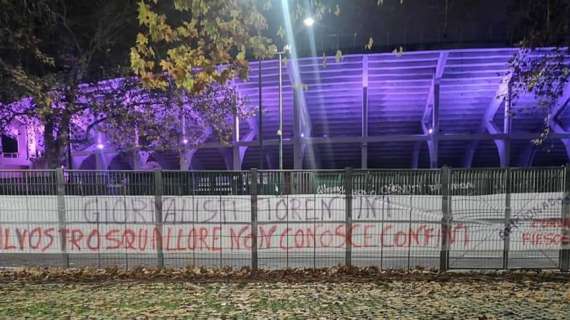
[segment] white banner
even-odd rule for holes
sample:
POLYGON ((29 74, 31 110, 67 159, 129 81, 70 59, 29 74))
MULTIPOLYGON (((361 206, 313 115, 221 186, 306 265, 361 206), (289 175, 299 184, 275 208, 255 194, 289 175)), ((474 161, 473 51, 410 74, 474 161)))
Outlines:
MULTIPOLYGON (((153 196, 65 196, 65 220, 59 220, 56 196, 0 196, 0 253, 60 253, 63 241, 68 253, 154 253, 161 237, 164 252, 180 253, 197 252, 216 254, 222 252, 227 256, 251 253, 251 196, 163 196, 162 233, 158 227, 153 196)), ((441 196, 371 195, 354 195, 352 203, 352 230, 346 229, 345 200, 343 195, 319 194, 315 195, 258 196, 258 246, 261 253, 293 253, 342 252, 349 240, 354 254, 382 250, 386 254, 410 253, 418 252, 436 256, 441 246, 441 196), (352 232, 352 239, 346 236, 352 232)), ((452 251, 469 253, 490 250, 503 250, 503 238, 505 234, 505 194, 480 196, 453 196, 451 202, 453 221, 449 234, 452 251)), ((510 250, 556 250, 568 239, 560 233, 566 222, 560 219, 562 194, 558 193, 511 194, 510 250)))

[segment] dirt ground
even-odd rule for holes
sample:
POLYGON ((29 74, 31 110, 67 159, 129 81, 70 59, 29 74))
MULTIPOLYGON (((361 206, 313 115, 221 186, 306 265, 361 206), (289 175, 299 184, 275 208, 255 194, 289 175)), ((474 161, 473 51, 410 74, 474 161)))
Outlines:
POLYGON ((114 270, 37 270, 0 271, 0 319, 44 318, 48 319, 351 319, 570 319, 570 279, 567 275, 515 274, 484 275, 478 274, 441 275, 427 272, 389 274, 369 270, 352 272, 337 270, 269 272, 252 277, 244 271, 236 273, 224 271, 200 270, 175 271, 141 270, 126 272, 114 270))

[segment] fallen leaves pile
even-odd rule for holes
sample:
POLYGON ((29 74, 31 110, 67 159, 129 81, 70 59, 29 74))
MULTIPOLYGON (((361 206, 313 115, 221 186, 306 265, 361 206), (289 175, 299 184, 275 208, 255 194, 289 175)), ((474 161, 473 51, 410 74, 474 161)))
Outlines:
POLYGON ((510 272, 506 273, 438 273, 420 270, 411 272, 383 271, 373 268, 339 268, 308 270, 257 271, 253 276, 249 270, 189 268, 185 269, 164 269, 140 268, 127 271, 114 268, 102 269, 79 269, 27 268, 0 271, 0 318, 91 319, 144 319, 167 318, 231 319, 391 319, 427 319, 431 318, 450 319, 570 319, 570 276, 557 273, 510 272))
POLYGON ((146 281, 155 280, 178 281, 182 280, 204 282, 232 281, 309 282, 345 282, 349 281, 360 282, 367 282, 371 280, 386 280, 457 281, 542 281, 565 282, 570 281, 570 275, 554 272, 521 271, 505 272, 454 272, 442 273, 432 270, 417 269, 413 270, 381 270, 375 267, 354 267, 350 268, 342 266, 327 268, 305 269, 285 269, 273 270, 261 269, 254 272, 249 268, 234 269, 230 268, 217 268, 195 267, 190 266, 186 268, 167 268, 137 267, 126 269, 116 267, 100 268, 87 267, 81 268, 35 267, 10 268, 0 269, 0 282, 22 281, 33 282, 95 282, 125 280, 146 281))

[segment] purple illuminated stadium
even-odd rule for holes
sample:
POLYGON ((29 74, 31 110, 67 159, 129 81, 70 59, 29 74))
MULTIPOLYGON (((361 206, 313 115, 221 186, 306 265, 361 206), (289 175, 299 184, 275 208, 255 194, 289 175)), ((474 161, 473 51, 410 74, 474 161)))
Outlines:
MULTIPOLYGON (((570 119, 567 108, 570 95, 569 88, 550 112, 531 107, 535 102, 533 96, 522 96, 513 104, 509 99, 510 74, 507 65, 515 50, 494 48, 407 52, 400 55, 392 54, 346 55, 339 62, 335 57, 298 59, 298 75, 302 86, 292 86, 294 74, 293 60, 289 60, 283 71, 283 168, 433 168, 445 165, 455 167, 558 166, 566 163, 570 155, 570 133, 566 128, 570 119), (545 120, 552 129, 546 141, 539 145, 532 142, 545 129, 545 120)), ((278 168, 279 77, 277 60, 262 61, 262 119, 256 116, 239 124, 239 133, 230 145, 222 145, 213 138, 182 156, 171 151, 139 155, 136 165, 130 156, 115 149, 104 141, 72 154, 74 169, 138 169, 152 166, 164 169, 203 170, 234 170, 254 168, 278 168)), ((15 123, 12 137, 4 136, 0 168, 30 168, 34 145, 29 141, 29 129, 15 123)), ((258 63, 251 63, 249 80, 236 83, 240 93, 254 109, 259 105, 258 63)))

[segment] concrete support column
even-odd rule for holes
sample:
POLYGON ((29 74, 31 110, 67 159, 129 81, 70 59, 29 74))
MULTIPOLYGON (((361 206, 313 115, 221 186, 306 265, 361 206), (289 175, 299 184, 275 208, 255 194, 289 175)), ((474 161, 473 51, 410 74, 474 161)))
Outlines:
POLYGON ((242 163, 241 162, 239 142, 240 140, 239 123, 239 119, 238 117, 234 115, 233 119, 233 123, 232 146, 232 169, 237 171, 242 169, 241 168, 242 163))
POLYGON ((510 136, 512 129, 512 114, 511 110, 512 106, 511 100, 511 81, 509 81, 507 89, 507 94, 504 106, 504 115, 503 132, 506 136, 502 150, 498 151, 504 153, 500 157, 501 163, 501 167, 509 167, 511 162, 511 136, 510 136))
POLYGON ((301 128, 300 105, 299 101, 300 96, 298 90, 302 90, 302 88, 294 88, 293 93, 294 93, 293 102, 293 149, 294 165, 294 169, 303 169, 303 146, 301 128))
POLYGON ((433 101, 432 120, 432 124, 430 137, 431 141, 430 156, 430 168, 437 168, 439 164, 439 158, 438 160, 439 150, 439 136, 440 130, 439 126, 440 92, 440 83, 439 79, 435 79, 433 87, 433 101))
POLYGON ((361 169, 368 169, 368 144, 367 140, 368 136, 368 56, 364 54, 362 65, 362 83, 363 87, 362 96, 362 108, 361 125, 362 131, 361 135, 363 140, 361 146, 361 169))

